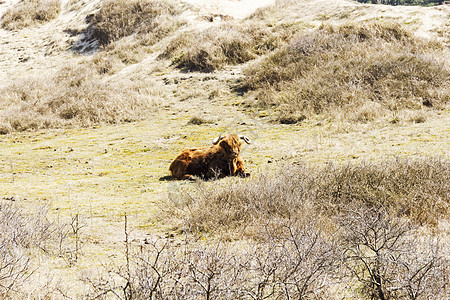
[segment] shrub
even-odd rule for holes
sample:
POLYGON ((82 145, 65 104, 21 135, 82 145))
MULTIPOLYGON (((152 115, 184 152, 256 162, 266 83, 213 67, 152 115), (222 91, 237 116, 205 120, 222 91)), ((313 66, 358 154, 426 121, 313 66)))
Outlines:
POLYGON ((175 66, 186 71, 192 71, 211 72, 221 68, 226 65, 240 64, 248 61, 277 48, 292 35, 295 30, 296 26, 292 25, 286 26, 281 25, 271 28, 262 22, 248 20, 242 23, 237 23, 230 21, 224 23, 218 26, 214 26, 200 32, 194 31, 180 35, 169 44, 162 56, 170 58, 175 66))
POLYGON ((449 209, 448 186, 447 179, 450 175, 450 163, 445 160, 429 158, 425 159, 406 160, 402 159, 383 161, 379 163, 362 162, 358 164, 330 165, 322 167, 294 166, 285 165, 274 175, 263 174, 252 179, 234 180, 223 180, 216 182, 200 182, 195 185, 185 184, 174 185, 169 194, 168 206, 162 209, 172 215, 178 215, 193 231, 220 232, 244 232, 252 236, 258 235, 261 229, 284 220, 294 220, 308 218, 329 218, 337 215, 350 205, 372 207, 385 207, 391 214, 411 218, 415 224, 436 224, 442 218, 447 217, 449 209))
POLYGON ((250 243, 236 247, 229 243, 211 242, 207 245, 187 237, 183 246, 170 239, 146 239, 146 245, 135 247, 131 244, 127 244, 127 266, 106 267, 106 275, 98 279, 86 278, 93 288, 90 297, 95 298, 101 295, 107 295, 129 299, 173 299, 177 298, 190 299, 206 298, 210 299, 268 299, 289 298, 300 299, 326 294, 324 290, 334 281, 329 276, 337 263, 335 247, 313 224, 287 224, 282 232, 268 233, 267 238, 257 243, 250 243))
POLYGON ((344 264, 347 269, 350 280, 355 279, 363 286, 358 293, 369 296, 373 299, 420 299, 424 298, 438 299, 444 296, 449 259, 445 257, 437 236, 422 238, 419 231, 406 220, 391 216, 384 208, 370 208, 364 207, 355 207, 343 214, 340 220, 344 232, 342 238, 344 258, 344 264))
POLYGON ((175 269, 163 269, 169 273, 157 272, 150 263, 146 269, 155 274, 164 274, 160 284, 167 283, 164 278, 184 278, 163 291, 175 291, 177 286, 192 286, 200 284, 198 295, 207 295, 200 287, 211 286, 214 292, 220 291, 236 298, 234 285, 255 299, 268 298, 339 298, 346 294, 365 299, 438 299, 445 297, 449 262, 445 255, 447 240, 439 241, 440 229, 427 227, 448 218, 449 203, 447 178, 450 174, 450 166, 447 160, 425 158, 416 160, 396 159, 373 163, 366 162, 318 167, 283 165, 277 173, 264 174, 248 179, 229 178, 218 181, 174 184, 170 190, 168 202, 162 207, 165 218, 176 216, 182 220, 183 232, 208 236, 208 241, 218 234, 227 244, 199 251, 204 255, 193 261, 189 253, 192 245, 182 245, 179 249, 185 256, 170 255, 177 263, 170 263, 175 269), (234 239, 238 239, 239 248, 231 249, 234 239), (246 250, 243 244, 250 247, 251 251, 246 250), (218 283, 228 282, 226 287, 218 283), (193 262, 196 267, 187 267, 193 262), (184 271, 178 273, 180 266, 184 271), (195 280, 189 285, 190 278, 195 280))
POLYGON ((338 27, 324 26, 313 32, 299 34, 286 46, 246 69, 244 73, 246 77, 241 87, 245 89, 253 90, 258 104, 264 107, 285 104, 293 114, 303 114, 307 115, 340 112, 352 112, 361 107, 381 104, 380 113, 384 110, 419 109, 425 107, 439 109, 445 108, 450 99, 450 71, 441 58, 449 54, 438 44, 417 39, 397 24, 385 24, 377 22, 371 22, 360 25, 347 24, 338 27))
POLYGON ((112 296, 118 299, 195 299, 335 299, 347 294, 366 299, 439 299, 445 297, 448 262, 444 249, 437 244, 437 234, 431 233, 429 238, 405 220, 388 214, 383 208, 369 208, 365 206, 347 206, 338 217, 333 219, 339 226, 339 230, 330 229, 327 224, 318 221, 280 220, 277 228, 265 227, 258 240, 220 241, 209 235, 207 243, 187 233, 182 242, 176 238, 146 238, 143 244, 132 245, 125 225, 125 264, 103 264, 106 270, 98 273, 98 278, 85 277, 92 287, 90 298, 112 296))
POLYGON ((54 227, 46 218, 46 208, 40 208, 32 215, 25 214, 23 210, 13 202, 16 199, 12 198, 8 200, 0 200, 0 230, 2 234, 0 236, 0 297, 10 298, 30 276, 33 272, 33 266, 29 252, 33 248, 47 249, 46 245, 53 233, 54 227))
POLYGON ((69 126, 89 126, 101 123, 129 122, 142 118, 149 108, 154 106, 154 99, 148 99, 151 90, 146 83, 118 82, 120 83, 105 82, 101 81, 93 65, 89 62, 76 65, 70 65, 60 70, 54 75, 49 74, 48 78, 32 78, 19 80, 2 89, 4 109, 0 116, 0 129, 3 134, 15 131, 33 130, 69 126))
POLYGON ((17 4, 13 7, 7 10, 4 14, 1 19, 1 26, 8 30, 15 30, 24 28, 37 23, 43 23, 51 20, 57 18, 61 10, 61 4, 59 0, 46 0, 42 1, 38 0, 22 0, 17 4))

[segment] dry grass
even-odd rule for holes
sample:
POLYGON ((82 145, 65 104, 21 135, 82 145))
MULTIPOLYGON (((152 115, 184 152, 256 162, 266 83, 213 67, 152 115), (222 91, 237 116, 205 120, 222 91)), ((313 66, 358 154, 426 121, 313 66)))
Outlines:
POLYGON ((23 0, 5 12, 1 19, 1 25, 4 29, 11 30, 16 30, 36 24, 47 22, 58 17, 61 10, 61 5, 60 0, 46 0, 42 1, 38 0, 23 0))
POLYGON ((377 164, 362 163, 355 165, 329 166, 314 168, 303 166, 285 166, 274 176, 262 175, 254 179, 232 179, 213 182, 181 183, 172 188, 165 222, 175 214, 183 220, 183 241, 169 236, 165 239, 146 239, 144 245, 133 246, 125 229, 126 264, 119 266, 106 265, 104 277, 87 279, 93 288, 90 297, 105 295, 131 299, 151 298, 156 299, 180 298, 255 299, 329 299, 349 297, 361 299, 439 299, 445 296, 449 260, 445 256, 449 241, 440 241, 438 229, 427 231, 427 237, 419 224, 424 223, 430 224, 448 218, 449 188, 447 181, 450 170, 448 161, 429 158, 418 160, 387 160, 377 164), (197 237, 208 236, 206 244, 197 237), (222 237, 218 242, 211 234, 222 237))
POLYGON ((298 26, 293 24, 270 27, 266 23, 259 21, 248 20, 240 23, 229 21, 218 26, 214 26, 200 32, 196 31, 181 34, 169 44, 162 56, 170 58, 175 66, 186 71, 191 71, 212 72, 226 65, 232 65, 244 63, 279 47, 293 35, 298 26))
POLYGON ((242 87, 255 91, 256 103, 263 107, 280 107, 294 115, 331 114, 335 112, 345 112, 349 119, 359 119, 369 121, 378 117, 388 111, 398 111, 403 109, 444 108, 450 100, 450 71, 443 58, 449 56, 443 46, 437 43, 416 39, 409 31, 394 23, 388 24, 376 22, 370 22, 360 25, 324 26, 314 32, 298 34, 288 45, 261 61, 256 63, 245 71, 246 77, 242 87), (376 111, 368 111, 367 107, 377 107, 376 111))
MULTIPOLYGON (((222 79, 220 72, 207 76, 194 74, 182 84, 186 75, 161 70, 162 76, 156 76, 147 64, 132 66, 113 76, 127 64, 138 62, 156 47, 150 47, 177 27, 178 13, 166 8, 164 2, 138 1, 103 1, 104 5, 91 21, 92 28, 103 45, 97 53, 42 76, 13 82, 0 91, 0 129, 2 133, 69 126, 89 126, 105 123, 127 122, 146 118, 146 122, 99 128, 12 134, 3 138, 6 161, 0 167, 4 174, 0 179, 6 199, 0 203, 0 298, 39 297, 43 298, 194 299, 338 299, 349 298, 444 299, 448 280, 448 234, 438 225, 449 221, 449 162, 444 159, 404 159, 322 166, 302 165, 282 165, 276 173, 259 173, 248 179, 228 178, 211 182, 162 182, 172 158, 181 147, 203 144, 212 131, 220 132, 248 119, 235 106, 221 106, 237 102, 230 87, 240 76, 222 79), (52 210, 72 219, 59 226, 37 215, 28 205, 43 198, 53 199, 52 210), (158 80, 170 95, 156 120, 149 113, 156 101, 152 84, 158 80), (89 209, 92 234, 84 242, 79 233, 84 224, 73 212, 73 207, 89 209), (47 273, 61 279, 62 290, 53 293, 38 283, 47 273), (131 216, 135 236, 125 230, 125 244, 118 220, 125 213, 131 216), (17 210, 12 193, 28 198, 27 213, 17 210), (208 102, 205 89, 231 93, 208 102), (159 223, 155 204, 164 201, 159 223), (92 287, 90 291, 76 280, 81 277, 92 287), (168 239, 156 238, 168 229, 168 239), (111 264, 98 262, 111 257, 111 264), (163 85, 167 77, 175 83, 163 85), (98 278, 88 276, 99 271, 98 278), (170 199, 165 199, 168 187, 170 199), (36 270, 34 279, 28 276, 36 270)), ((221 26, 175 38, 165 53, 178 67, 187 70, 213 71, 230 64, 239 64, 266 55, 256 66, 264 67, 248 75, 247 87, 257 90, 261 106, 274 106, 280 110, 279 121, 286 124, 300 122, 311 114, 328 113, 340 106, 357 122, 373 122, 385 111, 409 109, 409 122, 419 123, 433 120, 427 110, 444 108, 448 102, 448 70, 435 53, 447 53, 438 45, 417 40, 398 26, 377 23, 359 26, 326 27, 291 38, 301 24, 267 26, 262 10, 243 23, 225 22, 221 26)), ((392 154, 445 152, 441 127, 436 136, 437 123, 397 125, 371 131, 372 124, 362 126, 350 134, 332 133, 338 121, 330 124, 320 117, 299 126, 261 125, 260 140, 247 156, 249 168, 263 168, 289 154, 293 160, 332 157, 341 162, 355 153, 363 157, 392 154), (397 143, 414 144, 389 147, 397 143)))
POLYGON ((136 83, 129 81, 123 81, 114 84, 102 81, 97 72, 95 64, 88 62, 75 65, 70 65, 62 69, 46 78, 31 78, 14 82, 2 90, 3 97, 2 102, 3 109, 0 118, 0 132, 4 134, 14 131, 20 131, 71 126, 79 126, 83 127, 95 125, 101 123, 109 123, 128 122, 141 119, 154 105, 157 100, 151 97, 152 91, 151 86, 144 82, 136 83))
POLYGON ((211 232, 245 232, 250 235, 258 234, 271 224, 277 224, 282 220, 295 220, 310 217, 315 219, 336 217, 350 206, 384 207, 393 215, 411 218, 416 224, 437 224, 439 220, 448 216, 449 210, 449 186, 446 179, 450 176, 450 166, 447 160, 431 159, 401 160, 387 160, 380 163, 369 163, 334 165, 313 168, 305 166, 283 166, 276 174, 259 176, 249 180, 234 180, 209 183, 199 183, 195 186, 181 184, 171 191, 168 211, 172 215, 175 211, 192 230, 211 232))
MULTIPOLYGON (((251 179, 181 184, 172 189, 169 195, 166 218, 175 214, 182 220, 183 232, 218 235, 228 242, 215 249, 196 250, 203 254, 213 255, 214 260, 207 263, 211 281, 212 290, 199 290, 197 294, 234 293, 232 297, 239 297, 239 291, 272 299, 287 297, 302 298, 342 298, 346 295, 363 299, 398 299, 439 298, 446 294, 446 284, 449 262, 445 255, 449 245, 445 238, 441 242, 437 231, 423 236, 423 228, 449 218, 449 187, 447 180, 450 174, 450 166, 447 160, 429 158, 410 160, 385 160, 379 163, 361 163, 315 167, 283 165, 277 173, 261 175, 251 179), (234 239, 245 242, 246 248, 232 249, 233 257, 225 253, 232 247, 234 239), (257 285, 250 281, 242 281, 241 278, 255 278, 257 285)), ((152 274, 161 274, 161 284, 167 284, 165 291, 178 291, 170 280, 172 274, 185 274, 182 278, 190 280, 192 273, 184 272, 177 268, 189 268, 192 257, 173 253, 167 273, 158 272, 160 267, 153 269, 152 274)), ((209 282, 207 277, 200 283, 194 273, 192 285, 209 282)), ((189 253, 191 245, 186 243, 184 253, 189 253)), ((147 277, 136 274, 133 280, 147 277)))

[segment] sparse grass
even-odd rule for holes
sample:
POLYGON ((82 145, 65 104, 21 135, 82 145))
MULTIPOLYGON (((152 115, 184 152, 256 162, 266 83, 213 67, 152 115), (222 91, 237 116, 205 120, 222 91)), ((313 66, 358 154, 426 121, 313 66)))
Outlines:
POLYGON ((213 121, 206 119, 202 117, 197 116, 193 116, 188 122, 188 124, 195 125, 209 124, 213 123, 213 121))
POLYGON ((212 72, 226 65, 231 65, 240 64, 256 58, 260 55, 267 53, 281 46, 285 41, 289 39, 298 27, 298 25, 292 24, 269 27, 266 23, 259 21, 248 20, 240 23, 229 21, 218 26, 214 26, 200 32, 196 31, 180 34, 177 38, 173 40, 165 50, 162 56, 170 58, 175 66, 186 71, 191 71, 212 72))
POLYGON ((69 126, 79 126, 83 127, 95 125, 101 123, 109 123, 128 122, 141 119, 144 114, 157 103, 157 99, 151 98, 151 86, 144 86, 145 83, 136 83, 124 81, 113 84, 102 81, 96 71, 96 65, 89 62, 74 65, 70 65, 60 70, 53 75, 49 74, 49 78, 31 78, 14 82, 2 90, 3 97, 2 102, 4 109, 0 117, 0 132, 4 134, 15 131, 35 130, 49 128, 57 128, 69 126))
POLYGON ((398 111, 404 109, 421 109, 425 107, 442 110, 450 101, 450 71, 443 58, 448 56, 448 52, 439 43, 424 41, 413 37, 409 31, 394 23, 369 22, 361 25, 349 24, 336 27, 332 26, 324 26, 313 32, 301 33, 286 46, 248 68, 245 72, 246 78, 241 87, 254 91, 257 105, 264 107, 274 107, 275 111, 282 103, 284 112, 286 108, 294 114, 302 114, 309 116, 322 113, 332 115, 336 112, 346 112, 349 119, 360 119, 365 122, 373 120, 391 111, 398 111), (378 107, 376 111, 368 111, 367 107, 378 107))
POLYGON ((5 12, 1 19, 1 25, 4 29, 11 30, 16 30, 36 24, 41 23, 47 22, 58 17, 61 10, 61 5, 60 0, 46 0, 42 1, 38 0, 21 0, 19 3, 5 12))

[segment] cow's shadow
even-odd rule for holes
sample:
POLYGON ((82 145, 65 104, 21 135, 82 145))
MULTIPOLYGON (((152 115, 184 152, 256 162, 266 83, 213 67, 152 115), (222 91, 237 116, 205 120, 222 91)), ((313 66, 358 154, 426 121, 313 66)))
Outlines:
POLYGON ((205 180, 199 177, 195 176, 193 176, 187 179, 181 180, 179 180, 172 176, 168 175, 159 178, 159 181, 179 181, 190 182, 205 181, 209 181, 214 179, 205 180))
POLYGON ((160 176, 159 181, 175 181, 176 179, 170 175, 168 175, 166 176, 161 177, 160 176))

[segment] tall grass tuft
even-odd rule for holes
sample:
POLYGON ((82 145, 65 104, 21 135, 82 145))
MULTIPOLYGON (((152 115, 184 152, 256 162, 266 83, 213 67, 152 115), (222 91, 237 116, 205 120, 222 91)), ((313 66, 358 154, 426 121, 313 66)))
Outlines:
POLYGON ((3 109, 0 115, 0 133, 5 134, 15 131, 35 130, 49 128, 57 128, 69 126, 79 126, 84 127, 104 123, 130 122, 141 119, 155 103, 155 99, 151 97, 152 89, 147 83, 142 82, 138 83, 124 80, 117 83, 102 81, 95 67, 91 62, 74 65, 69 65, 58 71, 54 75, 49 74, 48 78, 30 78, 16 81, 1 90, 3 97, 3 109))

